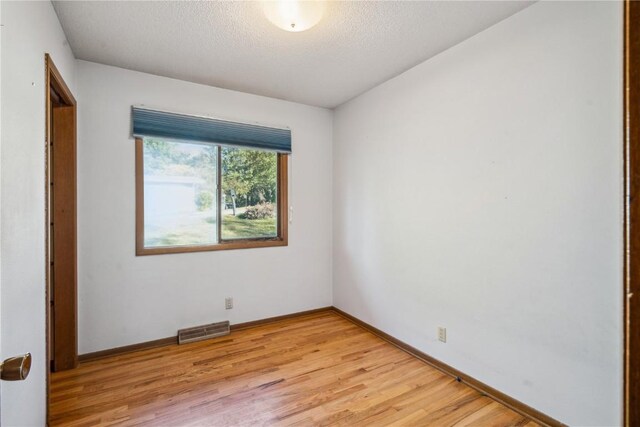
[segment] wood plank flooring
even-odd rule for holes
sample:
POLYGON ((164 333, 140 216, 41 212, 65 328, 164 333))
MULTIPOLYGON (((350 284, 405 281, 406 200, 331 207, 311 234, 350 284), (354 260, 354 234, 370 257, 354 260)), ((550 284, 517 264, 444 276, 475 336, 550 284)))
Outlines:
POLYGON ((174 426, 320 425, 477 426, 538 426, 531 421, 384 341, 335 313, 328 311, 234 332, 230 335, 203 342, 158 348, 81 363, 78 369, 56 373, 51 375, 50 425, 86 426, 101 425, 174 426))

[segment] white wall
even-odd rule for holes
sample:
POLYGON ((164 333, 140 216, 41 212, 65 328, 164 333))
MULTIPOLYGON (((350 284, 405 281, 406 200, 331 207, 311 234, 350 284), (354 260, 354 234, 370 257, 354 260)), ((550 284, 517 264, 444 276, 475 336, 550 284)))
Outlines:
POLYGON ((2 426, 30 425, 45 425, 45 374, 47 367, 45 348, 45 252, 44 244, 45 134, 45 82, 44 53, 49 52, 72 92, 75 86, 75 62, 50 2, 0 2, 2 13, 2 34, 1 49, 2 61, 1 136, 0 159, 2 204, 0 210, 1 257, 0 264, 2 287, 1 309, 2 339, 2 358, 28 352, 32 352, 34 365, 28 379, 22 382, 2 382, 2 426))
POLYGON ((175 80, 87 62, 78 61, 79 140, 78 146, 79 218, 79 350, 80 354, 174 335, 179 328, 228 319, 232 324, 331 305, 332 190, 332 114, 329 110, 175 80), (143 104, 179 111, 247 121, 291 126, 293 138, 293 149, 290 203, 294 207, 293 222, 289 228, 289 247, 282 247, 135 257, 135 211, 134 142, 130 135, 130 117, 132 104, 143 104), (234 297, 234 310, 223 309, 226 296, 234 297))
POLYGON ((568 424, 619 424, 621 403, 621 224, 622 10, 618 3, 539 3, 338 108, 333 117, 333 156, 331 111, 79 61, 75 64, 50 2, 0 2, 2 27, 1 51, 0 246, 2 357, 32 351, 35 364, 27 382, 1 383, 3 426, 45 424, 44 189, 44 52, 49 52, 79 101, 79 253, 80 353, 85 353, 172 335, 178 328, 227 318, 234 323, 330 305, 341 308, 502 391, 568 424), (242 120, 289 125, 294 133, 291 203, 295 208, 289 247, 173 255, 135 257, 134 154, 130 131, 130 105, 139 103, 242 120), (448 327, 447 344, 436 342, 436 326, 448 327), (222 299, 233 295, 237 307, 225 312, 222 299))
MULTIPOLYGON (((1 25, 0 27, 0 222, 1 224, 2 198, 1 178, 2 164, 2 152, 1 148, 2 138, 2 83, 1 85, 2 77, 2 36, 1 25)), ((1 322, 2 304, 2 267, 1 263, 2 255, 1 251, 3 246, 0 243, 0 320, 1 322)), ((2 398, 1 386, 0 389, 0 426, 2 423, 2 406, 1 404, 2 398)), ((0 358, 3 356, 1 343, 2 339, 2 334, 1 323, 0 326, 0 358)), ((0 26, 2 23, 2 8, 0 5, 0 26)), ((0 241, 1 243, 2 234, 0 225, 0 241)))
POLYGON ((334 124, 334 305, 554 418, 573 425, 615 425, 621 422, 622 122, 622 4, 591 2, 562 3, 542 2, 531 7, 336 109, 334 124), (448 343, 437 342, 436 327, 447 327, 448 343))

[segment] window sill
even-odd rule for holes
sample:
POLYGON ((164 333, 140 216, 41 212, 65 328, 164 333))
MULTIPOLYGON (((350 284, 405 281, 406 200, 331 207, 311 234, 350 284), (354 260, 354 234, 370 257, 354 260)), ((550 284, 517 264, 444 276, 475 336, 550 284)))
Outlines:
POLYGON ((172 246, 148 248, 140 247, 136 247, 136 256, 171 254, 200 252, 226 250, 243 249, 274 247, 288 246, 288 240, 281 238, 274 239, 258 240, 243 240, 222 242, 216 245, 184 246, 172 246))

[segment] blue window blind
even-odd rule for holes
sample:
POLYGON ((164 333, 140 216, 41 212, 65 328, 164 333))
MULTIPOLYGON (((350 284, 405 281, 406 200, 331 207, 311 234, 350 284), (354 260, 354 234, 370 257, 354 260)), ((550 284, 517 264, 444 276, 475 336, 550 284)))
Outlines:
POLYGON ((234 122, 217 119, 186 115, 155 110, 139 107, 132 107, 133 137, 152 137, 183 141, 194 141, 240 147, 268 150, 291 154, 291 129, 275 128, 252 124, 234 122))

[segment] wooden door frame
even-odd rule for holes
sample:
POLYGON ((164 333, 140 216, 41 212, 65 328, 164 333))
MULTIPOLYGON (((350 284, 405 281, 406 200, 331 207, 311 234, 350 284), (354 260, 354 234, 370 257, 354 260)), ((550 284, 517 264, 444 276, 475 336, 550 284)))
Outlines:
POLYGON ((624 426, 640 426, 640 193, 640 141, 640 1, 625 0, 624 9, 624 156, 624 294, 624 426))
POLYGON ((61 370, 75 368, 78 362, 77 337, 77 236, 76 203, 77 185, 76 149, 77 141, 77 102, 52 60, 49 54, 45 54, 45 155, 45 264, 46 278, 45 283, 46 304, 47 412, 48 416, 49 374, 51 369, 61 370), (56 288, 54 293, 55 305, 65 309, 53 310, 53 326, 50 321, 51 299, 50 289, 54 268, 51 257, 56 244, 51 234, 53 202, 51 187, 52 179, 57 170, 52 167, 53 153, 53 131, 60 131, 50 119, 56 107, 73 109, 66 112, 64 120, 68 136, 63 139, 65 152, 65 179, 69 184, 62 190, 70 201, 65 207, 67 218, 65 225, 70 235, 66 252, 72 252, 72 256, 56 263, 64 263, 73 280, 62 285, 64 292, 60 292, 61 283, 52 282, 56 288), (50 331, 54 333, 57 343, 63 336, 63 342, 67 344, 62 349, 55 346, 52 353, 50 347, 53 338, 50 331), (58 294, 64 295, 64 300, 61 304, 58 294), (54 366, 50 366, 49 362, 53 356, 54 366))

